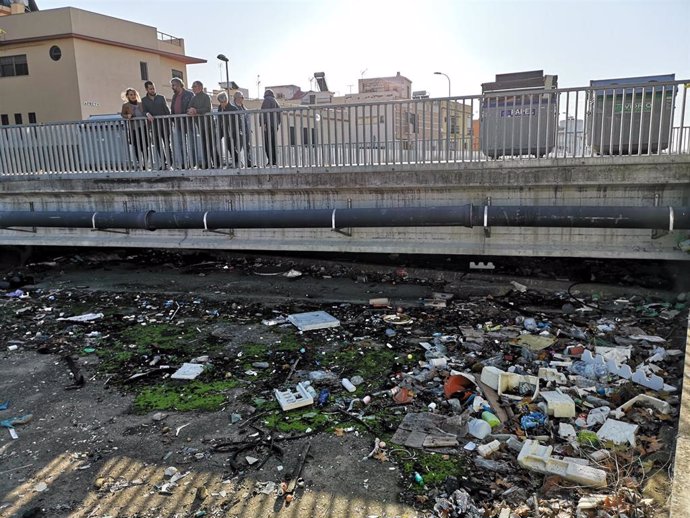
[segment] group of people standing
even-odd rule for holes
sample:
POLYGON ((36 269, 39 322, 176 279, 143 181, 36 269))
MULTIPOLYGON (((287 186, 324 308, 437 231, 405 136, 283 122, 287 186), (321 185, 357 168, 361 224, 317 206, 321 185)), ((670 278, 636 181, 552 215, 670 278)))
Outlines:
MULTIPOLYGON (((227 166, 240 167, 240 153, 244 151, 246 167, 253 167, 251 147, 251 118, 244 105, 244 95, 239 91, 235 92, 231 103, 227 93, 222 92, 217 95, 219 105, 218 114, 213 118, 211 98, 205 91, 200 81, 193 81, 191 91, 186 89, 181 78, 173 78, 170 83, 174 94, 169 107, 164 97, 156 92, 156 85, 151 81, 144 82, 146 94, 142 99, 134 88, 127 88, 123 95, 122 117, 128 120, 128 142, 133 146, 136 162, 142 169, 147 167, 152 142, 155 150, 154 162, 158 169, 183 168, 213 168, 222 166, 224 150, 227 166), (186 115, 186 117, 164 117, 169 115, 186 115)), ((272 90, 266 89, 261 110, 270 110, 259 115, 259 123, 263 130, 263 143, 268 165, 277 165, 276 139, 280 121, 279 107, 272 90)))

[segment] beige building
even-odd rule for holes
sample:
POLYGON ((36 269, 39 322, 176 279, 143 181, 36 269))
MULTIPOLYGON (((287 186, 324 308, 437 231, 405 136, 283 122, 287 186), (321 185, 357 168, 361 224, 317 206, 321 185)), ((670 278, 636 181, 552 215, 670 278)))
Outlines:
POLYGON ((207 62, 202 59, 185 56, 184 39, 163 34, 153 27, 69 7, 42 11, 26 12, 24 3, 14 0, 13 5, 0 9, 0 125, 21 124, 88 119, 92 115, 119 113, 122 105, 121 94, 126 87, 133 87, 143 94, 143 82, 148 79, 156 83, 159 92, 169 100, 173 94, 169 85, 170 77, 180 77, 187 83, 186 65, 207 62))

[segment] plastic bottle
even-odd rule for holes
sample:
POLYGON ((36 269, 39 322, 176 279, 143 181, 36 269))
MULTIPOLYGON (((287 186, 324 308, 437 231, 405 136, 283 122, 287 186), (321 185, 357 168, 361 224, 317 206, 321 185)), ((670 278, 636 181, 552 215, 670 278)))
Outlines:
POLYGON ((468 424, 468 432, 473 436, 478 439, 483 439, 488 436, 491 432, 491 425, 487 422, 481 419, 472 419, 468 424))
POLYGON ((301 383, 301 384, 306 390, 312 398, 316 399, 318 396, 315 389, 312 387, 310 381, 306 381, 301 383))
POLYGON ((488 411, 484 411, 483 413, 482 411, 482 420, 488 423, 492 429, 500 425, 500 421, 493 413, 488 411))
POLYGON ((531 318, 525 318, 523 324, 524 328, 528 331, 534 331, 538 330, 538 326, 535 319, 530 317, 531 318))
POLYGON ((344 377, 341 381, 342 386, 349 392, 351 392, 351 393, 356 391, 356 387, 352 384, 350 380, 344 377))
POLYGON ((419 485, 424 485, 424 480, 422 476, 417 472, 415 472, 413 476, 415 483, 417 483, 419 485))
POLYGON ((328 389, 321 389, 320 393, 318 397, 318 401, 317 405, 319 406, 323 406, 327 401, 329 397, 330 393, 328 389))

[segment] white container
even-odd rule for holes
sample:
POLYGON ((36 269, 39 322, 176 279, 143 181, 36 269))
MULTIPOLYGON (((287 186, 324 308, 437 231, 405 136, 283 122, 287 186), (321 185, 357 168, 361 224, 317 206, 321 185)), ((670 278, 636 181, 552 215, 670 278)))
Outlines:
POLYGON ((356 387, 352 384, 350 380, 344 377, 341 381, 342 386, 349 392, 351 392, 351 393, 356 391, 356 387))
POLYGON ((485 421, 481 419, 472 419, 468 424, 468 432, 473 436, 478 439, 483 439, 488 436, 491 432, 491 426, 485 421))
POLYGON ((439 368, 443 368, 447 367, 447 358, 443 357, 445 358, 432 358, 428 360, 428 364, 432 367, 439 368))
POLYGON ((500 442, 497 440, 492 441, 492 442, 485 445, 482 445, 477 448, 478 453, 483 457, 486 458, 500 449, 500 442))

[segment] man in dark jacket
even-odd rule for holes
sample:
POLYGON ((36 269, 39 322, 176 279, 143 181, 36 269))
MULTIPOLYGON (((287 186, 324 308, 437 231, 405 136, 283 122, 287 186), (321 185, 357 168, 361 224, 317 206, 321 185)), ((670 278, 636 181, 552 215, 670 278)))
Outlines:
POLYGON ((212 106, 210 96, 204 91, 202 82, 197 80, 192 83, 192 90, 194 94, 188 105, 187 111, 187 115, 192 116, 194 122, 193 126, 195 134, 198 129, 201 139, 201 153, 195 153, 195 146, 192 146, 192 160, 198 167, 203 168, 212 167, 212 157, 213 153, 212 144, 213 141, 211 133, 211 116, 212 106))
MULTIPOLYGON (((280 112, 274 111, 261 113, 260 123, 263 128, 264 142, 264 147, 268 160, 268 165, 277 165, 276 143, 277 131, 280 125, 280 112)), ((271 89, 266 89, 264 96, 264 100, 261 107, 262 110, 278 110, 280 107, 275 98, 274 93, 271 89)))
POLYGON ((164 97, 156 92, 155 84, 151 81, 147 81, 143 84, 146 90, 146 95, 142 100, 142 105, 144 113, 148 120, 151 132, 151 139, 154 143, 156 149, 158 165, 159 169, 167 169, 172 162, 172 153, 170 143, 170 137, 171 129, 170 124, 170 119, 164 118, 155 118, 171 114, 164 97))
POLYGON ((251 123, 250 116, 246 111, 244 104, 244 96, 242 92, 236 91, 233 97, 232 110, 239 112, 238 128, 240 133, 235 137, 238 153, 244 148, 247 167, 253 168, 251 152, 251 123))
MULTIPOLYGON (((177 162, 178 166, 183 168, 187 165, 194 165, 189 163, 188 157, 193 156, 189 153, 194 153, 195 147, 195 142, 193 126, 187 118, 179 117, 174 118, 174 125, 176 136, 175 142, 177 162)), ((174 93, 171 102, 170 111, 172 115, 186 115, 191 101, 194 95, 191 91, 185 89, 183 81, 175 76, 170 83, 174 93)))
MULTIPOLYGON (((239 128, 236 128, 238 122, 237 117, 227 112, 234 112, 235 108, 230 103, 226 92, 221 92, 216 96, 219 103, 218 114, 218 126, 219 140, 222 138, 225 146, 227 164, 231 167, 238 167, 239 163, 237 139, 237 135, 239 128)), ((217 164, 222 164, 222 148, 219 141, 218 152, 216 154, 216 160, 217 164)))

